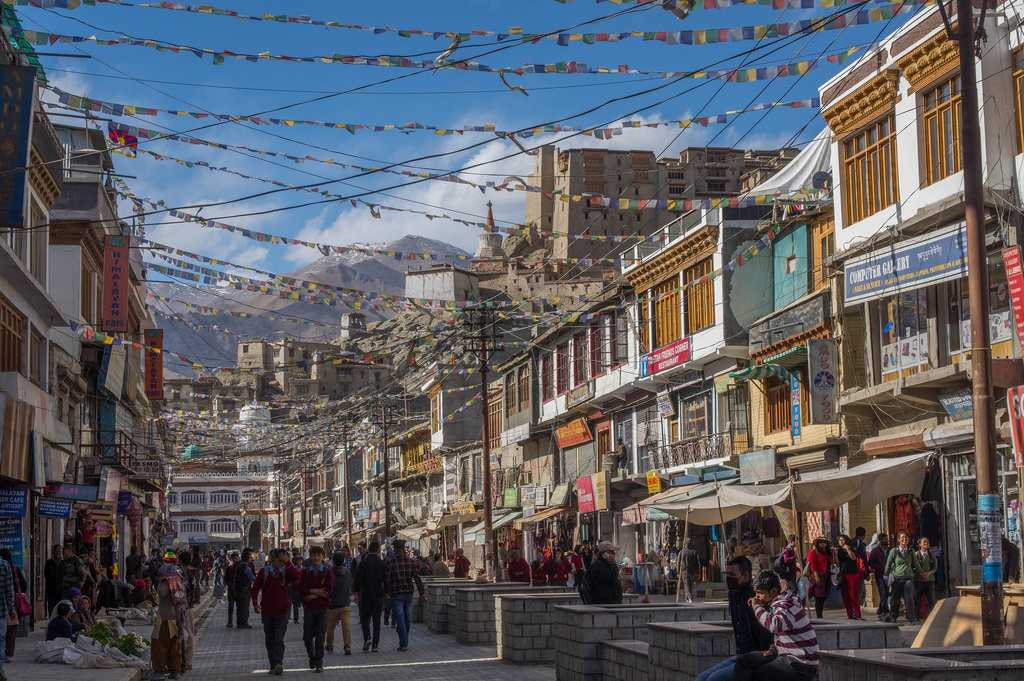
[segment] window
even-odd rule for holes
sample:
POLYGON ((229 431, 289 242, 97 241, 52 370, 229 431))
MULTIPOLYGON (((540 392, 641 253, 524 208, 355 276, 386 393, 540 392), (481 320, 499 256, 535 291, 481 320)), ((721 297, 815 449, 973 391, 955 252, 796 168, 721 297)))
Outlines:
POLYGON ((247 354, 249 351, 249 345, 247 344, 243 344, 242 349, 243 354, 247 354))
POLYGON ((686 333, 690 335, 715 325, 714 294, 714 283, 707 275, 712 271, 712 258, 709 257, 683 271, 683 283, 685 291, 686 319, 686 333))
POLYGON ((32 230, 30 236, 30 251, 28 264, 30 272, 39 284, 45 288, 47 283, 48 218, 44 210, 34 200, 30 200, 30 215, 32 230))
POLYGON ((655 457, 658 451, 661 438, 660 426, 661 422, 661 417, 656 403, 637 411, 637 433, 636 442, 638 450, 639 472, 644 472, 655 467, 655 457))
POLYGON ((679 339, 681 335, 678 275, 674 276, 654 286, 652 290, 654 314, 654 341, 652 349, 660 348, 679 339))
POLYGON ((431 397, 431 432, 434 433, 438 432, 441 428, 441 420, 440 416, 441 404, 440 405, 441 397, 440 393, 431 397))
POLYGON ((552 353, 545 353, 542 358, 542 392, 543 401, 547 401, 554 398, 554 374, 552 353))
POLYGON ((217 534, 239 534, 239 526, 236 520, 229 519, 218 519, 210 522, 210 532, 217 534))
POLYGON ((628 359, 628 344, 629 332, 628 317, 624 314, 620 314, 614 318, 613 327, 615 331, 614 358, 613 360, 614 364, 619 365, 626 363, 628 359))
POLYGON ((210 493, 210 504, 214 505, 219 504, 226 504, 237 505, 239 502, 239 496, 236 491, 226 490, 219 490, 210 493))
POLYGON ((961 100, 960 93, 960 78, 958 74, 924 93, 921 99, 923 108, 922 117, 924 136, 924 165, 925 173, 924 184, 929 185, 961 170, 960 133, 961 100))
POLYGON ((701 437, 710 433, 709 424, 708 394, 703 394, 683 401, 681 410, 682 422, 682 438, 686 440, 701 437))
POLYGON ((728 426, 733 453, 744 451, 750 446, 749 429, 749 394, 747 385, 730 385, 726 394, 729 423, 728 426))
POLYGON ((596 323, 589 328, 590 375, 596 377, 602 375, 608 365, 603 355, 602 330, 602 324, 596 323))
POLYGON ((928 304, 928 289, 920 289, 915 291, 905 292, 885 298, 879 303, 879 322, 881 362, 881 375, 894 374, 904 369, 915 369, 929 363, 928 304))
POLYGON ((853 224, 893 204, 898 196, 898 180, 896 166, 896 134, 893 114, 889 114, 843 141, 842 185, 845 189, 844 194, 846 224, 853 224))
MULTIPOLYGON (((792 404, 790 380, 787 376, 785 380, 772 376, 765 381, 764 388, 765 412, 765 433, 767 434, 789 430, 792 424, 792 404)), ((801 423, 806 423, 808 414, 806 370, 802 367, 797 370, 800 382, 801 418, 801 423)))
POLYGON ((517 371, 518 385, 519 411, 523 411, 529 408, 530 400, 530 376, 529 365, 525 364, 519 367, 517 371))
POLYGON ((501 447, 502 419, 502 401, 499 399, 492 399, 488 401, 488 415, 489 445, 492 450, 501 447))
POLYGON ((669 438, 669 443, 679 442, 679 418, 676 414, 667 418, 669 438))
POLYGON ((206 522, 202 520, 190 519, 181 522, 181 531, 187 533, 201 533, 206 532, 206 522))
POLYGON ((83 263, 81 275, 81 317, 84 322, 91 325, 96 323, 95 307, 96 303, 96 276, 95 272, 83 263))
POLYGON ((182 504, 187 504, 204 505, 206 502, 206 495, 203 491, 193 490, 186 491, 181 494, 182 504))
POLYGON ((9 304, 5 298, 0 297, 0 372, 22 372, 22 336, 25 325, 25 319, 14 307, 9 304))
MULTIPOLYGON (((988 278, 989 290, 989 315, 990 341, 994 344, 1012 340, 1012 331, 1010 311, 1010 302, 1005 272, 1000 263, 990 261, 988 278)), ((968 297, 968 287, 966 278, 949 283, 947 288, 950 309, 948 317, 949 328, 947 332, 949 353, 968 352, 971 346, 970 325, 970 311, 968 297)))
POLYGON ((472 481, 471 476, 470 459, 467 457, 459 460, 459 490, 460 494, 466 494, 471 492, 472 481))
POLYGON ((587 381, 587 364, 586 337, 586 333, 579 333, 572 337, 573 365, 573 385, 576 386, 580 385, 587 381))
POLYGON ((31 327, 29 341, 29 356, 28 361, 29 370, 28 379, 38 386, 45 388, 44 382, 47 375, 46 350, 46 339, 35 327, 31 327))
POLYGON ((505 375, 504 380, 504 393, 505 411, 507 415, 518 413, 517 380, 516 370, 514 369, 505 375))
POLYGON ((178 505, 178 494, 175 492, 171 492, 168 496, 168 503, 171 505, 178 505))
POLYGON ((828 220, 813 225, 811 232, 812 236, 811 251, 812 289, 815 290, 826 285, 828 280, 828 273, 826 269, 826 263, 834 254, 835 248, 834 221, 828 220))
POLYGON ((478 492, 482 491, 483 485, 483 459, 482 455, 478 454, 472 456, 473 464, 473 492, 478 492))
POLYGON ((568 390, 569 374, 569 347, 568 343, 562 343, 556 347, 556 369, 557 373, 556 380, 556 388, 559 395, 563 394, 568 390))
POLYGON ((638 313, 637 318, 638 334, 640 347, 638 351, 642 354, 650 351, 649 334, 650 330, 649 325, 650 320, 649 297, 649 292, 645 292, 638 296, 637 305, 638 313))

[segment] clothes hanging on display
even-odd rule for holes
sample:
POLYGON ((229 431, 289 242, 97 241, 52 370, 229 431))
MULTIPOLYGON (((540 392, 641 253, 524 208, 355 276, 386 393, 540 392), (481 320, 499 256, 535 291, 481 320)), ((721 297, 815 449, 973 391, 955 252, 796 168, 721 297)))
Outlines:
POLYGON ((908 495, 899 495, 894 502, 894 530, 893 534, 897 535, 901 532, 905 532, 912 538, 918 536, 919 525, 912 497, 908 495))

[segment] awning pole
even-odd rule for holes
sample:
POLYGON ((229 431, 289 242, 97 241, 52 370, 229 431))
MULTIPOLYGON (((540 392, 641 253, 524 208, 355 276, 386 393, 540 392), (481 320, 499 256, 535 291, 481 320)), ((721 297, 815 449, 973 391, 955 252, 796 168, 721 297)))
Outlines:
POLYGON ((677 589, 674 602, 679 603, 680 594, 682 590, 683 567, 683 553, 687 548, 689 524, 688 519, 690 509, 687 508, 684 518, 684 532, 682 542, 677 559, 677 589))
POLYGON ((797 555, 801 566, 803 566, 804 562, 802 543, 802 531, 799 512, 798 514, 795 501, 795 482, 791 473, 790 480, 790 491, 791 509, 794 519, 794 524, 796 531, 797 540, 796 545, 797 555))

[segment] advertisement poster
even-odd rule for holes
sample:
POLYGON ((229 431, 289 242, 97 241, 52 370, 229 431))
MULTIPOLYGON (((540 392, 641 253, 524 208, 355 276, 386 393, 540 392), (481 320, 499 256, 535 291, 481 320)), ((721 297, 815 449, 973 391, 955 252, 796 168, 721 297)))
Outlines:
POLYGON ((808 362, 810 417, 810 424, 833 424, 838 422, 838 361, 836 343, 831 339, 816 339, 808 341, 808 362))
POLYGON ((26 516, 26 505, 27 493, 25 489, 5 487, 0 489, 0 517, 19 518, 26 516))
POLYGON ((24 564, 22 534, 22 520, 19 518, 0 518, 0 548, 7 548, 11 553, 13 563, 24 570, 24 564))
POLYGON ((1017 335, 1019 340, 1024 344, 1024 268, 1022 264, 1020 246, 1013 246, 1003 250, 1002 255, 1017 335))
POLYGON ((588 474, 577 479, 576 486, 578 509, 579 513, 588 513, 596 510, 593 486, 593 478, 588 474))
POLYGON ((558 445, 561 449, 573 447, 590 441, 592 436, 586 419, 581 417, 573 420, 562 426, 556 429, 555 434, 558 445))
POLYGON ((608 477, 606 471, 600 471, 592 474, 592 486, 594 497, 595 510, 600 511, 608 510, 608 499, 609 495, 608 482, 608 477))
POLYGON ((123 333, 128 331, 128 302, 130 278, 129 269, 130 237, 126 235, 107 235, 104 239, 103 290, 103 303, 100 329, 105 332, 123 333))

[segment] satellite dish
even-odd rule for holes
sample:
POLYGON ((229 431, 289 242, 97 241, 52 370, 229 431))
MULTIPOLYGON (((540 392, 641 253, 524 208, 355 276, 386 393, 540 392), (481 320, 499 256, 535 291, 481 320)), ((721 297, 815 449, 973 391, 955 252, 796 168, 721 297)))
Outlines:
POLYGON ((818 171, 813 175, 812 182, 813 188, 819 190, 830 190, 832 186, 832 176, 830 171, 818 171))

